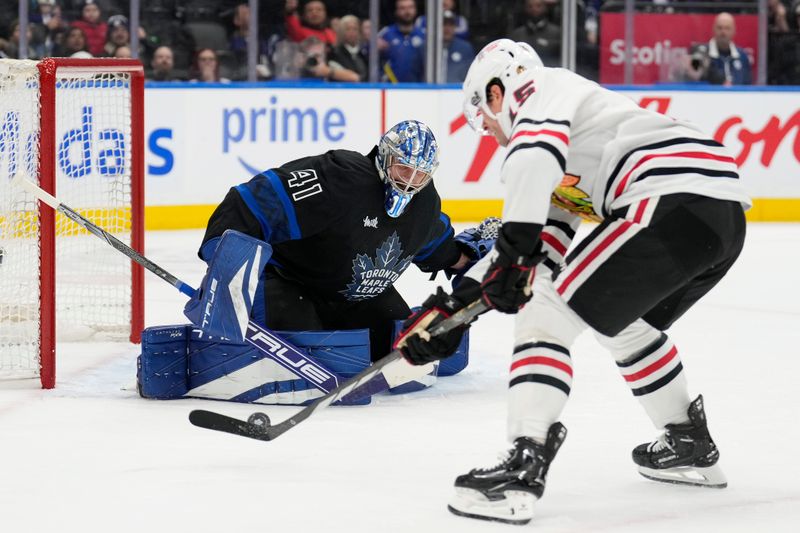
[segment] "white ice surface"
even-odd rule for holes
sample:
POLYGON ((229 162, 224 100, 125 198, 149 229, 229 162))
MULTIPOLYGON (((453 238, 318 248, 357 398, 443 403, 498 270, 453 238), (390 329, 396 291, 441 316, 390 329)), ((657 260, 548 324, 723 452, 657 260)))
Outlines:
MULTIPOLYGON (((59 346, 57 389, 42 392, 33 381, 0 382, 0 532, 273 533, 289 531, 337 533, 410 532, 419 533, 512 531, 512 526, 453 517, 445 510, 454 477, 475 466, 488 466, 505 446, 505 403, 511 327, 511 318, 489 313, 473 328, 471 364, 462 375, 441 379, 433 389, 407 396, 378 396, 369 407, 328 408, 274 442, 265 443, 195 428, 186 421, 189 410, 202 407, 245 418, 255 407, 199 400, 151 401, 140 399, 133 390, 137 347, 127 344, 69 343, 59 346)), ((629 457, 632 447, 657 435, 610 360, 589 335, 582 336, 573 351, 575 374, 573 393, 562 419, 570 433, 552 468, 546 493, 529 528, 542 532, 800 532, 800 468, 796 459, 800 432, 800 281, 800 225, 751 225, 744 254, 725 280, 670 331, 683 359, 692 393, 704 393, 712 433, 719 444, 730 487, 722 491, 653 483, 638 476, 629 457)), ((195 285, 202 275, 202 265, 194 254, 202 232, 153 232, 147 235, 147 256, 182 279, 195 285)), ((182 323, 183 296, 153 275, 147 274, 147 325, 182 323)), ((398 285, 411 303, 421 301, 435 286, 412 267, 398 285)), ((279 421, 297 408, 257 406, 279 421)))

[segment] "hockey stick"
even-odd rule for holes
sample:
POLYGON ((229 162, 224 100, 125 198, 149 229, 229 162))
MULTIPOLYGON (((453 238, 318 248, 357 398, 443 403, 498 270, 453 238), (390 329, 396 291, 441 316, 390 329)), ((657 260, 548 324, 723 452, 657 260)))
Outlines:
MULTIPOLYGON (((275 362, 300 378, 307 380, 324 393, 328 393, 339 386, 339 376, 324 367, 275 334, 250 320, 248 324, 245 336, 246 341, 275 362)), ((20 173, 12 180, 12 184, 18 186, 89 232, 107 243, 120 252, 170 284, 184 294, 190 297, 194 296, 196 290, 142 255, 138 252, 58 200, 35 184, 23 178, 20 173)))
MULTIPOLYGON (((324 408, 381 374, 392 372, 392 366, 407 365, 400 350, 395 350, 389 354, 327 394, 315 401, 287 419, 273 426, 266 414, 260 412, 252 413, 246 422, 241 420, 218 413, 204 410, 194 410, 190 412, 189 419, 192 424, 198 427, 229 433, 264 441, 270 441, 275 439, 313 415, 318 410, 324 408)), ((430 329, 429 333, 434 336, 447 332, 456 327, 470 323, 479 315, 489 309, 481 299, 476 301, 430 329)))

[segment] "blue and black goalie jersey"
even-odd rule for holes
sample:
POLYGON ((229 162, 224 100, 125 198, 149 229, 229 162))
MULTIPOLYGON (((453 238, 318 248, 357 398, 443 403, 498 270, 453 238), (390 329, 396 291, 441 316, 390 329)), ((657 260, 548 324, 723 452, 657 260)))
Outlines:
POLYGON ((461 255, 452 238, 454 233, 447 215, 441 212, 441 201, 432 183, 416 194, 406 211, 398 218, 389 217, 384 210, 384 189, 375 165, 375 149, 367 156, 348 150, 333 150, 321 155, 303 158, 257 175, 248 182, 232 188, 211 217, 203 243, 220 236, 227 229, 235 229, 269 242, 273 247, 272 263, 284 276, 316 289, 322 296, 353 301, 371 298, 391 286, 412 262, 428 273, 454 265, 461 255))

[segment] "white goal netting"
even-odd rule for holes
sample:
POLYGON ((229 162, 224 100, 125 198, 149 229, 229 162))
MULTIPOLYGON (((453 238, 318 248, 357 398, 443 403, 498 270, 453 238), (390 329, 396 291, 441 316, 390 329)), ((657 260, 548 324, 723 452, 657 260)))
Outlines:
POLYGON ((125 338, 131 334, 131 268, 129 260, 61 215, 55 217, 55 295, 41 290, 40 273, 51 257, 41 244, 47 228, 42 226, 37 201, 28 194, 11 185, 10 180, 19 174, 38 185, 48 170, 41 157, 39 140, 42 136, 41 106, 55 105, 55 197, 129 245, 131 236, 131 114, 130 75, 126 73, 95 73, 81 69, 58 68, 55 84, 55 103, 40 99, 40 79, 36 61, 0 60, 0 377, 31 377, 39 374, 41 361, 40 330, 51 318, 41 314, 44 301, 55 297, 57 339, 62 340, 125 338))

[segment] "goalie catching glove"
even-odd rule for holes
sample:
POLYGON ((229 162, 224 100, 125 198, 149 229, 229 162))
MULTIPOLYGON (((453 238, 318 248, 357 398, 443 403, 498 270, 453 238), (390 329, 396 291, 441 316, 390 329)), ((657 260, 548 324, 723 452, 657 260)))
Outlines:
POLYGON ((453 238, 461 252, 468 256, 473 263, 488 254, 491 250, 498 236, 502 224, 501 220, 495 217, 488 217, 477 226, 478 227, 465 229, 453 238))
POLYGON ((470 327, 467 323, 436 336, 431 336, 428 330, 448 318, 467 305, 464 301, 469 302, 478 297, 477 285, 473 280, 467 280, 473 288, 470 292, 474 293, 475 298, 463 300, 455 294, 450 296, 441 287, 437 287, 437 292, 427 298, 420 309, 412 313, 410 317, 403 323, 402 328, 395 342, 394 348, 401 350, 405 358, 413 365, 424 365, 450 356, 457 350, 464 332, 470 327))
POLYGON ((507 223, 502 226, 500 235, 495 244, 496 256, 489 267, 481 284, 482 293, 481 297, 488 306, 504 313, 514 314, 532 298, 532 285, 536 267, 546 256, 541 250, 541 243, 538 239, 542 226, 538 224, 522 223, 507 223))
POLYGON ((498 236, 502 224, 501 220, 495 217, 488 217, 475 228, 469 228, 463 231, 454 237, 455 244, 461 252, 469 258, 469 262, 460 269, 446 269, 445 271, 448 277, 453 276, 452 283, 453 288, 457 288, 467 271, 479 260, 488 254, 492 249, 498 236))

